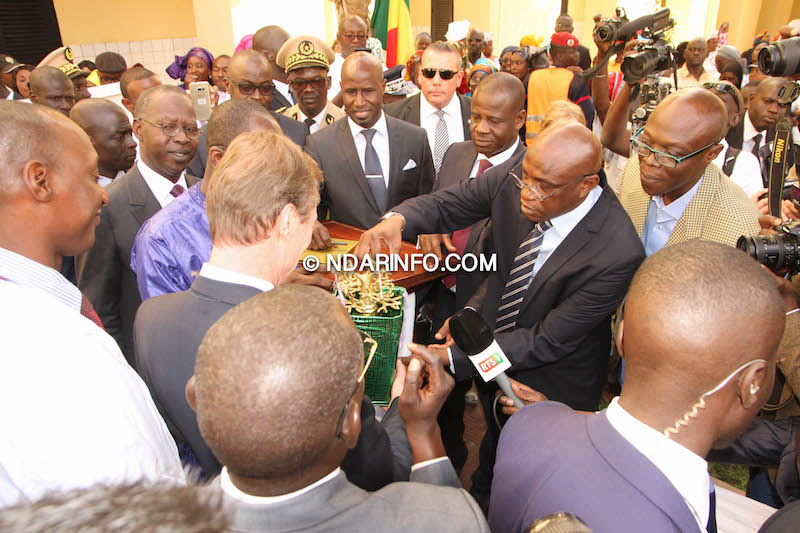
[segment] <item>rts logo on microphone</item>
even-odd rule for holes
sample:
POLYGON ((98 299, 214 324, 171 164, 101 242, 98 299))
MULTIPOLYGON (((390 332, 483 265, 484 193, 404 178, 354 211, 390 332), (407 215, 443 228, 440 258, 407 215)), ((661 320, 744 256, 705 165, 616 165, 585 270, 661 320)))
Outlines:
POLYGON ((484 360, 479 362, 478 364, 480 371, 484 373, 488 372, 499 365, 504 363, 504 360, 502 356, 499 352, 495 352, 484 360))

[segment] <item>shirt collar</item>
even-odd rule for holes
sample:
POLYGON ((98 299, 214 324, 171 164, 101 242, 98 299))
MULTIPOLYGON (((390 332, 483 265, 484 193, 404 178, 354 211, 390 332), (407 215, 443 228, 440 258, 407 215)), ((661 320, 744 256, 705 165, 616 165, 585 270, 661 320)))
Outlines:
POLYGON ((204 277, 221 282, 247 286, 255 288, 265 292, 272 290, 274 286, 271 282, 252 276, 214 265, 208 262, 203 264, 199 274, 204 277))
MULTIPOLYGON (((461 119, 461 109, 460 100, 455 92, 450 101, 442 110, 445 114, 454 118, 461 119)), ((425 99, 424 94, 423 93, 420 98, 420 120, 422 121, 431 116, 438 110, 434 107, 425 99)))
MULTIPOLYGON (((746 142, 752 139, 758 134, 763 132, 757 131, 755 127, 752 123, 749 114, 749 109, 745 114, 744 120, 743 135, 743 142, 746 142)), ((762 138, 763 141, 763 135, 762 138)))
POLYGON ((664 204, 663 196, 655 196, 651 198, 657 205, 659 212, 665 213, 676 220, 680 219, 683 213, 697 192, 703 179, 702 176, 693 187, 683 195, 668 205, 664 204))
POLYGON ((67 280, 61 273, 52 268, 9 250, 0 248, 0 276, 5 278, 17 284, 42 290, 46 292, 68 307, 77 311, 81 310, 82 295, 78 288, 67 280))
POLYGON ((603 191, 601 186, 597 184, 589 193, 582 203, 574 209, 550 220, 553 228, 563 240, 586 215, 596 203, 603 191))
POLYGON ((220 476, 220 487, 227 495, 236 500, 249 505, 264 505, 280 503, 294 499, 332 480, 338 476, 342 469, 338 467, 327 475, 308 486, 288 494, 272 497, 260 497, 247 494, 238 489, 231 480, 226 467, 223 467, 220 476))
POLYGON ((486 155, 479 153, 477 157, 477 161, 483 160, 487 160, 493 165, 491 166, 496 166, 505 162, 512 157, 518 146, 520 141, 518 135, 514 144, 509 148, 492 156, 488 157, 486 155))
POLYGON ((178 180, 174 183, 167 178, 159 174, 151 168, 140 158, 136 164, 139 171, 156 198, 161 203, 163 199, 170 195, 170 192, 175 185, 181 185, 185 191, 188 187, 185 177, 185 171, 181 173, 178 180))
POLYGON ((707 462, 702 458, 631 415, 620 406, 617 398, 613 399, 605 412, 609 422, 620 435, 644 455, 661 471, 693 510, 699 523, 705 525, 708 520, 710 503, 709 504, 710 481, 707 462))
MULTIPOLYGON (((313 117, 315 125, 320 125, 324 123, 327 112, 327 104, 317 116, 313 117)), ((307 117, 302 111, 298 105, 297 107, 298 117, 297 121, 304 122, 307 117)))
POLYGON ((382 111, 380 117, 376 122, 371 128, 364 128, 355 123, 350 117, 347 118, 348 124, 350 128, 351 133, 354 139, 359 135, 361 131, 368 129, 375 129, 379 133, 387 137, 388 139, 388 129, 385 115, 382 111))

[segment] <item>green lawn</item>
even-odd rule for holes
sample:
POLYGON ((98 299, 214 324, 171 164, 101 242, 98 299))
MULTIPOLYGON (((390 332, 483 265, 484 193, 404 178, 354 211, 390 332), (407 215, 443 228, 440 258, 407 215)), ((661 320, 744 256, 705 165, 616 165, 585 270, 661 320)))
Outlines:
POLYGON ((745 491, 749 477, 749 472, 747 467, 743 466, 717 463, 709 463, 709 471, 712 476, 740 489, 745 491))

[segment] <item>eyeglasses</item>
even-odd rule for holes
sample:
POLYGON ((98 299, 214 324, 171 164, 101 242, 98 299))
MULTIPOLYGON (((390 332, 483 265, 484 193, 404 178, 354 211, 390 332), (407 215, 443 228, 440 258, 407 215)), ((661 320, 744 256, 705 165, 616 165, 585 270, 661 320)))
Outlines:
POLYGON ((378 343, 372 337, 365 333, 360 332, 363 337, 364 344, 370 344, 369 354, 362 370, 358 377, 356 385, 341 413, 336 430, 336 438, 340 437, 345 418, 349 407, 350 399, 362 382, 372 362, 378 347, 378 343))
POLYGON ((301 93, 306 90, 306 88, 310 86, 313 90, 320 91, 325 89, 327 78, 316 78, 308 80, 302 79, 290 80, 289 83, 293 89, 301 93))
POLYGON ((275 84, 271 82, 267 82, 257 85, 252 84, 247 82, 243 83, 238 82, 228 77, 229 81, 238 87, 240 93, 245 96, 251 96, 257 89, 262 96, 268 96, 273 94, 275 88, 275 84))
POLYGON ((483 39, 481 38, 467 38, 468 42, 483 42, 483 39))
POLYGON ((351 41, 365 41, 368 35, 361 33, 362 34, 346 33, 341 36, 346 40, 351 41))
POLYGON ((711 147, 720 143, 718 142, 713 142, 702 148, 683 157, 676 157, 668 153, 656 150, 652 148, 638 139, 645 127, 641 127, 631 138, 631 142, 636 148, 638 155, 642 158, 647 158, 651 153, 654 154, 655 160, 662 166, 668 168, 674 168, 683 161, 697 155, 711 147))
POLYGON ((437 71, 442 79, 446 81, 452 79, 456 75, 456 71, 451 70, 447 69, 440 69, 424 68, 420 71, 424 77, 428 79, 433 79, 436 75, 437 71))
POLYGON ((179 131, 183 131, 187 138, 194 140, 199 138, 200 134, 200 130, 195 126, 182 127, 174 124, 169 124, 161 125, 152 122, 139 117, 139 120, 161 129, 168 137, 172 138, 178 135, 179 131))
POLYGON ((598 175, 603 166, 596 172, 581 176, 560 187, 551 193, 546 195, 543 195, 534 184, 527 184, 522 181, 513 170, 509 172, 517 187, 521 190, 526 189, 531 192, 537 201, 542 202, 564 189, 582 179, 593 176, 598 175))
POLYGON ((737 113, 740 109, 739 100, 741 97, 735 87, 731 83, 723 81, 717 82, 704 82, 700 87, 707 90, 713 90, 722 93, 731 95, 735 102, 737 107, 737 113))

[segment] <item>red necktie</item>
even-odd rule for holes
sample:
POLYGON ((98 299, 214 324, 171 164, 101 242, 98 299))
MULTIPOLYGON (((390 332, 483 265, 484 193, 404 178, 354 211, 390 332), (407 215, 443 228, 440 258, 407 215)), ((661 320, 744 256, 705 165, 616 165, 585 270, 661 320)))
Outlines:
MULTIPOLYGON (((456 249, 456 253, 459 257, 463 255, 465 250, 471 229, 471 226, 454 232, 452 238, 452 242, 456 249)), ((493 165, 488 159, 481 159, 479 163, 478 169, 476 174, 476 178, 493 165)), ((456 284, 456 274, 452 274, 444 278, 443 282, 448 289, 452 287, 456 284)))
POLYGON ((82 296, 80 312, 83 316, 91 320, 99 327, 104 331, 106 331, 98 315, 89 300, 83 295, 82 296))
POLYGON ((171 189, 170 194, 175 197, 177 197, 181 195, 185 190, 180 184, 175 184, 173 188, 171 189))

